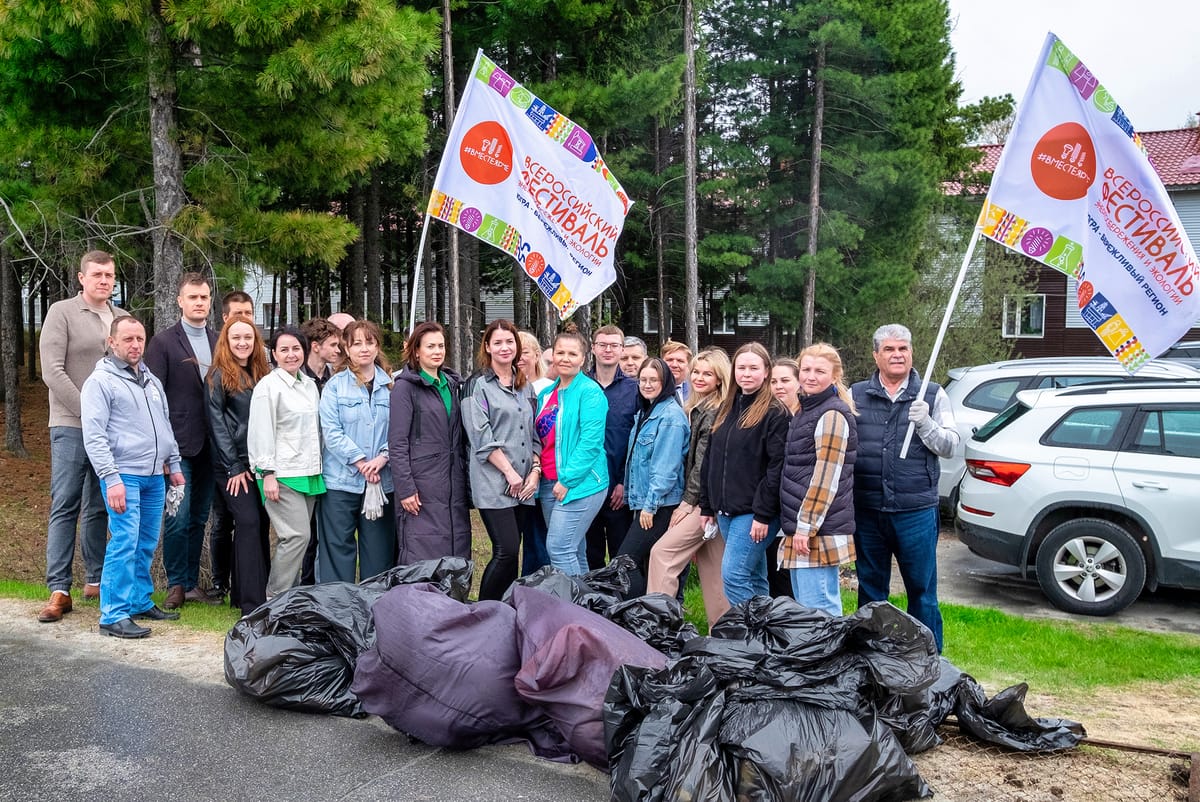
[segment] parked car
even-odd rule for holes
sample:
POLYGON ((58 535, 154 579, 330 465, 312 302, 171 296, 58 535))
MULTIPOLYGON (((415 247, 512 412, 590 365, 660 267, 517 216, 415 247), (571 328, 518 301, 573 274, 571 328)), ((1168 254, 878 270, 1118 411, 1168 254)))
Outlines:
POLYGON ((1200 341, 1179 342, 1172 346, 1165 352, 1161 355, 1161 359, 1180 360, 1194 366, 1200 366, 1200 341))
POLYGON ((1011 404, 1019 390, 1061 388, 1120 380, 1157 380, 1200 377, 1200 367, 1176 361, 1151 360, 1132 376, 1112 357, 1056 357, 1009 360, 984 365, 951 369, 945 388, 952 405, 961 441, 953 457, 940 460, 939 494, 943 511, 950 516, 954 515, 959 485, 965 473, 964 450, 974 431, 1011 404))
POLYGON ((960 539, 977 555, 1019 567, 1026 577, 1032 568, 1046 597, 1061 610, 1090 615, 1109 615, 1128 607, 1144 590, 1166 585, 1200 590, 1200 380, 1165 382, 1124 382, 1067 389, 1018 392, 1015 402, 978 430, 966 447, 967 474, 961 484, 957 509, 960 539))

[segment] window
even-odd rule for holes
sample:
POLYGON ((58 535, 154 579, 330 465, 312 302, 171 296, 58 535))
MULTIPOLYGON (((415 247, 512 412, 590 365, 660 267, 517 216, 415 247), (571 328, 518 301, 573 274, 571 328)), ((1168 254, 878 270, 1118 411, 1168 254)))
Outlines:
POLYGON ((1003 336, 1007 338, 1040 338, 1044 336, 1045 318, 1045 295, 1038 294, 1018 296, 1005 296, 1003 314, 1003 336))
POLYGON ((1147 411, 1134 441, 1133 450, 1142 453, 1152 453, 1193 458, 1200 457, 1200 410, 1180 409, 1147 411))
POLYGON ((1043 444, 1053 446, 1103 449, 1111 447, 1118 431, 1124 412, 1120 409, 1087 407, 1074 410, 1062 418, 1048 433, 1043 439, 1043 444))
POLYGON ((275 320, 277 305, 269 302, 261 304, 262 326, 268 330, 272 330, 279 327, 279 323, 275 320))
MULTIPOLYGON (((649 298, 643 298, 642 332, 650 334, 659 333, 658 322, 658 303, 657 299, 649 298)), ((672 307, 671 299, 668 299, 668 333, 673 330, 673 322, 670 318, 672 307)))
POLYGON ((1121 381, 1127 377, 1121 374, 1112 374, 1110 375, 1075 375, 1045 376, 1041 378, 1036 386, 1037 389, 1044 389, 1053 388, 1058 389, 1090 384, 1121 381))
POLYGON ((984 383, 969 393, 963 402, 964 406, 974 409, 992 412, 999 412, 1009 405, 1014 395, 1020 387, 1020 379, 1016 378, 996 380, 984 383))
POLYGON ((716 321, 712 333, 731 335, 736 333, 737 323, 737 316, 736 312, 731 311, 732 303, 727 309, 724 299, 717 299, 714 305, 716 307, 713 311, 712 317, 716 321))

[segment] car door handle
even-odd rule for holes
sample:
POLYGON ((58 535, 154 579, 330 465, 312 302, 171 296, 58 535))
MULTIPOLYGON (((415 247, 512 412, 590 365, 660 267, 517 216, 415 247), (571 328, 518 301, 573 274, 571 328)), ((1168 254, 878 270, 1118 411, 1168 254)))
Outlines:
POLYGON ((1160 490, 1164 491, 1168 489, 1168 485, 1152 480, 1134 480, 1132 483, 1134 487, 1146 489, 1160 490))

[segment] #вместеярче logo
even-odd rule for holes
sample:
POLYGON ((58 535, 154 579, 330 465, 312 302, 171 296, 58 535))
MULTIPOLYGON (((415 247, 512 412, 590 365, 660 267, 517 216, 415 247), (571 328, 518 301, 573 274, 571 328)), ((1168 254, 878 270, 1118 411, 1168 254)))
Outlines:
POLYGON ((1096 177, 1096 158, 1094 145, 1086 127, 1075 122, 1067 122, 1054 127, 1045 133, 1033 149, 1030 165, 1033 180, 1039 189, 1049 197, 1066 201, 1077 200, 1084 197, 1096 177))
POLYGON ((459 150, 460 162, 468 177, 480 184, 492 185, 502 183, 512 174, 513 160, 513 149, 508 134, 502 125, 494 121, 485 121, 472 126, 462 138, 459 150))

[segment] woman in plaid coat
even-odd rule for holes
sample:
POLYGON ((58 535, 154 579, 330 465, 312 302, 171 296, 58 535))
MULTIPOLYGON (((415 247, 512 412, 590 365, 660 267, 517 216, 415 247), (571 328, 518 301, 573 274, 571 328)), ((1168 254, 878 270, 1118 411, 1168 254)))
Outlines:
POLYGON ((780 567, 790 569, 794 596, 799 603, 840 616, 842 612, 838 565, 855 560, 853 537, 855 526, 853 495, 853 468, 857 446, 854 405, 844 381, 842 364, 836 348, 822 342, 805 348, 799 356, 801 392, 799 409, 792 419, 788 433, 780 489, 783 538, 779 550, 780 567))

